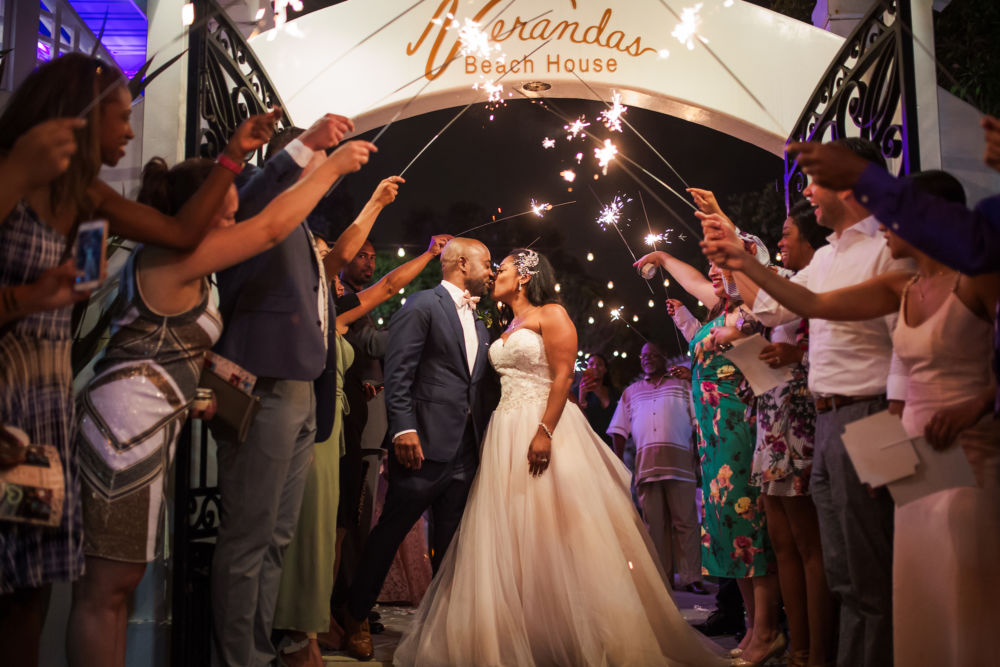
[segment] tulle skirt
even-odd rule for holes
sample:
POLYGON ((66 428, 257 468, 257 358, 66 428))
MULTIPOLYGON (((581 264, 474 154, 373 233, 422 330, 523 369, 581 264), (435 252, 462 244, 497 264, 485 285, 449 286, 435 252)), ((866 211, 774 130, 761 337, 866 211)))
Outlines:
POLYGON ((480 467, 470 493, 461 525, 393 660, 396 665, 582 666, 727 665, 716 646, 688 626, 676 607, 650 541, 631 502, 629 472, 591 429, 578 407, 568 404, 553 436, 551 462, 547 471, 537 479, 528 473, 527 451, 545 406, 536 402, 495 411, 483 442, 480 467))

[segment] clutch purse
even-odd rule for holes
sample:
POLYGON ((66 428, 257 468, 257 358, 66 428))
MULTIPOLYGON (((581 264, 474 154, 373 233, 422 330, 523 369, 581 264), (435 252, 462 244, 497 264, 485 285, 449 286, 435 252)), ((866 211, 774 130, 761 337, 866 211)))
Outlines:
POLYGON ((53 446, 29 444, 27 435, 19 429, 7 426, 7 430, 26 446, 25 460, 14 467, 0 471, 0 520, 52 527, 60 525, 63 512, 65 478, 57 450, 53 446))
POLYGON ((200 387, 213 390, 216 400, 216 414, 208 424, 214 438, 242 443, 246 439, 260 405, 259 398, 252 393, 256 377, 235 363, 210 351, 205 358, 205 365, 199 383, 200 387))

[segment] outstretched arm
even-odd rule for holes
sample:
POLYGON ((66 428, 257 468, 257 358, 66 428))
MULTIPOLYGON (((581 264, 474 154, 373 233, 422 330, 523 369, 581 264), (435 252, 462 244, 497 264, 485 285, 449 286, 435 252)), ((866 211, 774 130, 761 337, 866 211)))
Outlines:
POLYGON ((540 308, 540 331, 549 365, 551 382, 546 406, 528 451, 529 472, 533 475, 541 475, 547 468, 551 454, 552 444, 550 434, 554 432, 563 412, 573 380, 577 346, 577 333, 566 311, 561 305, 549 304, 540 308))
POLYGON ((700 272, 692 266, 676 258, 664 251, 655 251, 640 258, 633 266, 638 268, 650 263, 660 266, 670 273, 679 284, 690 294, 701 301, 706 307, 711 308, 715 306, 719 299, 715 293, 711 282, 700 272))
MULTIPOLYGON (((194 248, 201 242, 235 177, 234 173, 216 163, 205 182, 174 216, 168 216, 149 206, 128 200, 102 181, 96 180, 88 191, 96 212, 109 220, 109 228, 111 232, 132 240, 185 250, 194 248)), ((246 154, 266 143, 273 133, 274 123, 280 115, 280 108, 270 113, 253 116, 239 127, 223 153, 234 162, 241 163, 246 154)))
POLYGON ((432 237, 428 250, 419 256, 395 268, 374 284, 358 293, 360 305, 337 316, 337 327, 344 327, 348 326, 390 298, 411 282, 434 258, 439 256, 443 248, 453 237, 449 235, 438 235, 432 237))
POLYGON ((376 148, 367 141, 352 141, 344 144, 328 157, 306 178, 280 194, 257 215, 241 223, 212 231, 198 247, 177 265, 177 271, 173 274, 180 283, 186 283, 234 265, 269 249, 281 242, 296 228, 339 176, 359 170, 368 160, 370 152, 376 148))
POLYGON ((742 246, 728 241, 705 241, 701 244, 706 255, 719 266, 744 273, 779 303, 802 317, 849 321, 860 321, 890 314, 898 311, 902 290, 913 275, 900 271, 888 272, 856 285, 827 292, 818 293, 773 273, 750 256, 742 246))
POLYGON ((342 268, 355 257, 367 238, 376 219, 383 208, 396 199, 399 185, 406 182, 401 176, 392 176, 382 180, 371 197, 355 220, 339 236, 324 260, 324 265, 327 275, 331 276, 339 274, 342 268))

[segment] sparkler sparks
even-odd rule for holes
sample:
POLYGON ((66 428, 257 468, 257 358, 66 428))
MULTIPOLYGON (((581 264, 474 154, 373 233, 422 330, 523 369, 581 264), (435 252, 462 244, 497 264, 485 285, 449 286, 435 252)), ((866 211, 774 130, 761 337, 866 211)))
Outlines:
POLYGON ((567 169, 559 173, 561 177, 568 182, 572 182, 576 179, 576 174, 573 170, 567 169))
POLYGON ((605 230, 611 227, 617 228, 624 205, 632 200, 629 198, 624 198, 620 195, 616 195, 609 205, 604 205, 596 222, 605 230))
MULTIPOLYGON (((500 52, 501 48, 497 45, 491 45, 489 38, 482 28, 481 24, 468 18, 464 18, 464 25, 459 26, 457 21, 452 22, 451 27, 458 27, 458 39, 460 43, 460 54, 464 56, 471 56, 487 60, 493 58, 494 51, 500 52)), ((502 62, 505 56, 501 53, 497 59, 502 62)))
POLYGON ((586 122, 585 121, 585 117, 582 116, 570 124, 563 127, 567 132, 567 139, 571 140, 582 134, 585 128, 591 124, 586 122))
POLYGON ((615 308, 617 309, 612 309, 610 312, 611 320, 613 321, 620 320, 621 318, 621 313, 620 309, 615 308))
POLYGON ((617 91, 613 91, 612 96, 612 107, 601 112, 598 117, 610 131, 622 132, 621 116, 627 111, 628 107, 621 104, 621 96, 617 91))
POLYGON ((473 85, 473 89, 480 89, 487 92, 487 101, 490 103, 495 103, 500 104, 504 103, 503 96, 503 85, 501 84, 490 81, 483 81, 473 85))
POLYGON ((650 233, 645 236, 645 244, 655 247, 655 243, 662 242, 671 244, 670 234, 674 231, 671 228, 660 234, 656 234, 650 233))
POLYGON ((595 157, 598 161, 598 166, 602 168, 602 173, 607 176, 607 167, 610 162, 618 152, 617 148, 609 139, 605 139, 603 147, 595 148, 595 157))
POLYGON ((575 158, 578 164, 582 161, 583 155, 583 153, 581 152, 576 154, 575 158))
POLYGON ((544 212, 553 209, 552 205, 548 203, 538 203, 532 198, 530 206, 532 211, 536 216, 540 217, 544 217, 544 212))
POLYGON ((546 149, 555 148, 555 140, 547 137, 543 139, 542 144, 543 148, 546 149))
POLYGON ((702 22, 699 13, 704 3, 697 3, 694 7, 684 8, 681 13, 680 21, 675 27, 671 34, 676 39, 690 50, 694 50, 694 38, 696 37, 703 42, 708 43, 707 39, 697 34, 698 29, 702 22))

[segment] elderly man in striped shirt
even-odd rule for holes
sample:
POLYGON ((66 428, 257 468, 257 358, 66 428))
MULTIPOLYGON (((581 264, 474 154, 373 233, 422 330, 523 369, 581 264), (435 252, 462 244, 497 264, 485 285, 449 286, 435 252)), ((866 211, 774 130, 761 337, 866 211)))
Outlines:
POLYGON ((660 347, 648 342, 642 349, 640 359, 643 376, 624 390, 607 432, 612 436, 616 452, 621 456, 627 436, 631 434, 636 444, 635 482, 645 524, 668 576, 676 570, 678 587, 689 592, 706 593, 701 577, 699 526, 697 518, 693 410, 691 399, 690 369, 683 367, 666 368, 666 359, 660 347))

